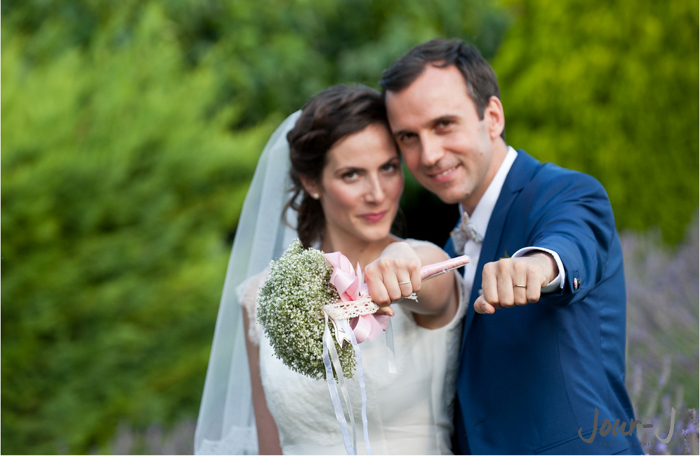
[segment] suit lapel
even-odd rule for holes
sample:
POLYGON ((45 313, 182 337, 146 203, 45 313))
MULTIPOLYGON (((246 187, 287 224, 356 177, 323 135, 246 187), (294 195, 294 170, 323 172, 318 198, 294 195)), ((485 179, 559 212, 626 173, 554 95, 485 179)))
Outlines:
POLYGON ((462 349, 475 314, 473 304, 479 295, 479 290, 481 289, 483 268, 486 263, 498 260, 498 248, 502 243, 503 233, 508 214, 515 199, 526 184, 531 180, 539 162, 530 156, 522 150, 518 150, 518 156, 514 162, 507 176, 489 221, 487 229, 482 246, 465 319, 462 349))

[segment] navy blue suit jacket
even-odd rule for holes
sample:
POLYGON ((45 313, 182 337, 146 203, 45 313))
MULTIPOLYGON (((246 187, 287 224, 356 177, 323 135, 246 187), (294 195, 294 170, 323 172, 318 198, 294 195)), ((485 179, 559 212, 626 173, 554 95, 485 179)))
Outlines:
MULTIPOLYGON (((626 299, 622 253, 609 200, 603 186, 592 177, 551 164, 542 164, 521 150, 505 181, 485 234, 465 322, 457 385, 455 436, 462 452, 477 454, 573 454, 616 453, 629 448, 634 453, 641 453, 636 435, 599 435, 604 419, 626 421, 629 430, 633 411, 625 386, 625 345, 626 299), (481 289, 483 264, 507 257, 526 246, 544 247, 557 252, 563 263, 567 280, 563 290, 543 295, 539 302, 496 311, 493 315, 476 314, 472 306, 481 289), (587 443, 577 434, 580 428, 584 438, 591 438, 596 407, 599 411, 597 435, 592 443, 587 443)), ((444 249, 452 256, 456 256, 450 239, 444 249)))

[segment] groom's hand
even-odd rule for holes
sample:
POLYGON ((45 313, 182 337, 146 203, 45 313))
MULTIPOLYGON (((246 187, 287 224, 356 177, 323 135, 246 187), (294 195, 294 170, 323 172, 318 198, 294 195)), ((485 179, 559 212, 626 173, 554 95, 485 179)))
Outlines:
POLYGON ((508 308, 520 305, 536 302, 540 299, 541 289, 552 281, 559 273, 555 260, 550 254, 539 251, 533 251, 523 257, 503 259, 496 262, 487 263, 483 268, 482 281, 482 288, 483 294, 474 302, 474 308, 477 313, 483 313, 493 314, 496 309, 508 308))

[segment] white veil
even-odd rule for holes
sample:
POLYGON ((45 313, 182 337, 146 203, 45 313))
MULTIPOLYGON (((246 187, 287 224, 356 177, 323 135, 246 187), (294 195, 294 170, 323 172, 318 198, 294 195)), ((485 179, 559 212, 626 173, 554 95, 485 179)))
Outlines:
MULTIPOLYGON (((287 118, 271 136, 260 158, 243 206, 229 262, 219 310, 195 435, 195 454, 257 454, 258 450, 255 420, 241 309, 235 289, 245 280, 266 268, 272 259, 278 259, 297 235, 296 231, 285 224, 281 218, 284 205, 291 195, 288 191, 291 185, 289 177, 290 162, 287 134, 294 126, 299 115, 300 110, 287 118)), ((287 219, 292 225, 296 225, 296 211, 288 210, 287 219)))

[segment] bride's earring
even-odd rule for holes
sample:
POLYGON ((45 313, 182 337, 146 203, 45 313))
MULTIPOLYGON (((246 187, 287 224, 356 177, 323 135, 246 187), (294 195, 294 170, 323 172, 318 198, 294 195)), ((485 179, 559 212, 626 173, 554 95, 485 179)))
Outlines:
POLYGON ((320 196, 318 193, 313 193, 310 195, 313 199, 317 200, 321 197, 320 196))

